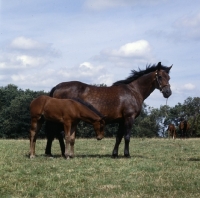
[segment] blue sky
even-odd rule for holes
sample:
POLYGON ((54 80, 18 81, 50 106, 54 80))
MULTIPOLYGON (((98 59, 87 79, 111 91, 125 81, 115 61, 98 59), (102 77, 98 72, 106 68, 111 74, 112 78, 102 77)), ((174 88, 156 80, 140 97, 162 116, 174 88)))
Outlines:
MULTIPOLYGON (((0 2, 0 86, 5 86, 10 83, 17 85, 20 89, 43 90, 48 91, 57 84, 64 81, 78 80, 90 84, 98 84, 103 83, 109 85, 118 80, 122 80, 129 76, 131 70, 145 69, 147 64, 153 64, 161 61, 163 65, 170 66, 173 64, 170 75, 171 79, 170 82, 173 94, 168 100, 168 106, 174 107, 178 102, 183 103, 187 97, 200 97, 200 91, 199 87, 200 81, 200 58, 199 54, 200 44, 200 1, 172 0, 64 0, 14 0, 2 1, 0 2)), ((146 104, 153 107, 159 107, 166 104, 166 100, 157 89, 145 101, 146 104)))

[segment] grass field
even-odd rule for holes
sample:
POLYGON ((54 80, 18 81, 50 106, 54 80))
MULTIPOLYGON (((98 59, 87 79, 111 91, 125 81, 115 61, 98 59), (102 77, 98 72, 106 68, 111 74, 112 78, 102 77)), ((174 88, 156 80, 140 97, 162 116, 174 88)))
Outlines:
POLYGON ((131 139, 130 148, 131 158, 127 159, 123 157, 123 141, 120 146, 119 155, 119 159, 111 159, 111 154, 116 139, 104 139, 100 141, 93 139, 77 139, 75 146, 75 159, 66 160, 60 156, 60 151, 57 139, 54 141, 52 151, 55 155, 55 158, 49 158, 44 155, 46 140, 38 140, 36 147, 36 158, 32 159, 28 159, 29 144, 29 140, 0 140, 0 198, 37 197, 59 198, 66 197, 93 197, 105 197, 114 198, 133 197, 174 198, 178 197, 185 198, 200 197, 200 139, 177 140, 159 139, 131 139))

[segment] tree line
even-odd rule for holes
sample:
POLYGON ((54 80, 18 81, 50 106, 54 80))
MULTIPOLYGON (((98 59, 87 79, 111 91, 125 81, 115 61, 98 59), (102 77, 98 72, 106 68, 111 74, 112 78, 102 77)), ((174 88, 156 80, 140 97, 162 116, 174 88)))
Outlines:
MULTIPOLYGON (((179 124, 181 117, 189 121, 191 127, 190 129, 192 137, 196 137, 200 136, 200 97, 188 97, 183 104, 179 103, 173 107, 169 107, 168 105, 160 106, 160 108, 155 108, 151 107, 144 103, 139 117, 136 119, 131 133, 132 137, 167 137, 167 128, 170 123, 174 123, 177 128, 178 136, 179 136, 178 124, 179 124)), ((32 100, 42 94, 47 95, 50 93, 43 91, 33 91, 29 89, 23 90, 12 84, 10 84, 4 87, 0 87, 0 138, 29 138, 30 120, 30 112, 29 107, 32 100)), ((86 123, 81 121, 78 125, 76 137, 89 138, 95 137, 95 133, 92 126, 86 123)), ((106 125, 105 132, 105 137, 114 137, 118 128, 118 124, 110 124, 106 125)), ((39 138, 45 138, 45 131, 43 127, 38 135, 39 138)), ((96 86, 106 86, 105 84, 96 86)))

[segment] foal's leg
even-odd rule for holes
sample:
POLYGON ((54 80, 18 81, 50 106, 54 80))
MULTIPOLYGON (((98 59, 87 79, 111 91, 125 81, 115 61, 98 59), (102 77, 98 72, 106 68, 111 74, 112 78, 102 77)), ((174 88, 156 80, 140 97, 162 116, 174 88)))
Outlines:
POLYGON ((30 158, 34 158, 35 156, 35 149, 36 135, 37 124, 37 120, 33 118, 32 120, 31 118, 31 122, 30 135, 30 158))
POLYGON ((118 152, 119 144, 120 144, 123 137, 123 128, 124 126, 122 122, 120 122, 117 134, 116 139, 115 145, 112 153, 112 157, 116 158, 117 156, 118 158, 118 152))
POLYGON ((65 144, 66 142, 65 151, 65 155, 68 160, 70 158, 70 154, 69 147, 71 138, 70 134, 71 128, 71 123, 67 122, 68 123, 64 123, 65 138, 65 144))
POLYGON ((39 131, 41 128, 43 122, 42 119, 38 120, 36 119, 38 118, 32 118, 31 122, 30 137, 30 158, 34 158, 35 156, 35 148, 37 135, 39 131))
POLYGON ((74 151, 75 137, 75 133, 77 126, 78 122, 74 122, 72 125, 70 133, 70 157, 73 158, 74 156, 74 151))
POLYGON ((71 148, 70 153, 70 157, 73 158, 74 156, 74 151, 75 137, 75 131, 71 134, 70 139, 70 146, 71 148))

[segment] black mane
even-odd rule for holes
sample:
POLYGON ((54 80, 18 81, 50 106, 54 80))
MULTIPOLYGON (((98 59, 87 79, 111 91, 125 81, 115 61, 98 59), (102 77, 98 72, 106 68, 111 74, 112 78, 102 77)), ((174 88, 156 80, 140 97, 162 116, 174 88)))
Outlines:
POLYGON ((124 80, 120 80, 114 83, 113 82, 113 86, 117 86, 123 84, 128 84, 132 82, 142 76, 151 72, 153 72, 159 69, 165 70, 169 75, 169 71, 168 67, 161 65, 162 64, 158 65, 154 64, 152 65, 148 64, 150 65, 146 65, 146 69, 144 70, 140 70, 142 69, 138 68, 139 70, 140 71, 132 70, 130 76, 124 80))
POLYGON ((104 117, 96 108, 89 103, 80 99, 81 98, 70 98, 73 100, 78 102, 87 107, 92 111, 102 118, 104 117))

